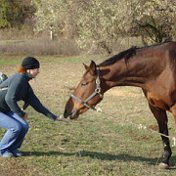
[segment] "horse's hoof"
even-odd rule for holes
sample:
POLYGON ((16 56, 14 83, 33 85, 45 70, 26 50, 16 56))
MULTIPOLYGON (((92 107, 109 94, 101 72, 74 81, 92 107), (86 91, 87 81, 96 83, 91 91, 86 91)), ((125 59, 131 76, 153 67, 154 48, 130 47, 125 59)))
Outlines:
POLYGON ((159 165, 159 169, 169 169, 169 165, 165 163, 160 163, 159 165))

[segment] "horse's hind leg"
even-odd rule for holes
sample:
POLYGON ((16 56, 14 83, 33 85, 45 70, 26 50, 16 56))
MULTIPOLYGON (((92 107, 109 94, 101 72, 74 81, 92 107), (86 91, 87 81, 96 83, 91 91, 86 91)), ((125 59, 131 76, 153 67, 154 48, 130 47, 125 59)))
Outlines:
POLYGON ((168 137, 165 137, 168 136, 168 127, 167 123, 168 121, 166 113, 166 111, 155 107, 149 104, 149 106, 152 112, 158 123, 159 127, 159 131, 162 135, 161 136, 163 143, 164 147, 164 151, 162 159, 162 162, 160 163, 160 167, 165 169, 169 168, 169 160, 172 154, 172 152, 170 146, 170 142, 168 137), (167 136, 163 136, 165 135, 166 135, 167 136))

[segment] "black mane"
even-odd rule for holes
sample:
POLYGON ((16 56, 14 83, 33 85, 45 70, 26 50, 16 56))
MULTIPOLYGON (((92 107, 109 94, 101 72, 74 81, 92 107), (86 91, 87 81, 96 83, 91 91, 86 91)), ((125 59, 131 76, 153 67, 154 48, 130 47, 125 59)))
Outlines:
POLYGON ((166 41, 168 42, 164 42, 159 44, 155 44, 148 46, 139 47, 133 46, 130 48, 126 50, 119 53, 120 54, 115 55, 101 63, 100 65, 102 66, 111 65, 115 63, 117 61, 121 59, 125 59, 126 64, 128 60, 128 59, 135 55, 136 55, 137 48, 138 49, 143 49, 153 47, 157 46, 156 47, 166 43, 166 44, 171 42, 173 41, 166 41))
POLYGON ((129 58, 136 54, 137 47, 135 46, 132 47, 126 50, 119 53, 120 54, 115 55, 112 57, 106 60, 102 63, 100 65, 102 66, 115 64, 114 63, 119 60, 124 58, 125 60, 125 62, 127 62, 129 58))

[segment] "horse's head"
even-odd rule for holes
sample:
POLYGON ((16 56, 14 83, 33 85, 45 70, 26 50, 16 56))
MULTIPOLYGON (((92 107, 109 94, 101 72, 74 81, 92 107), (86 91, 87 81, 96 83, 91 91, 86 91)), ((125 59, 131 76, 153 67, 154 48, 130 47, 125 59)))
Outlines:
POLYGON ((93 60, 90 65, 91 66, 88 66, 84 64, 84 66, 86 70, 80 82, 74 92, 70 97, 66 104, 65 108, 64 115, 65 118, 69 117, 70 119, 74 119, 78 118, 79 114, 81 114, 85 112, 89 109, 94 109, 95 105, 101 101, 103 94, 102 96, 102 91, 100 83, 100 73, 99 66, 98 68, 93 60))

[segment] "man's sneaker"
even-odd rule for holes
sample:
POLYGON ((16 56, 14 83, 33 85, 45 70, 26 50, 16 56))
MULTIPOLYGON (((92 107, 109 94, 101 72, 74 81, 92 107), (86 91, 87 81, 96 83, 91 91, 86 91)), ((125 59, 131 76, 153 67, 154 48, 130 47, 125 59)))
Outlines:
POLYGON ((2 153, 1 153, 0 157, 8 158, 9 157, 14 157, 14 154, 11 152, 7 150, 8 151, 6 151, 2 153))
POLYGON ((15 157, 19 157, 23 156, 23 153, 18 150, 15 150, 12 152, 15 157))

